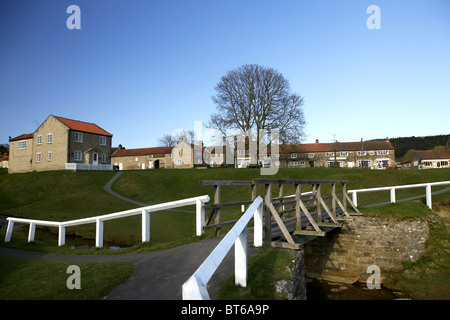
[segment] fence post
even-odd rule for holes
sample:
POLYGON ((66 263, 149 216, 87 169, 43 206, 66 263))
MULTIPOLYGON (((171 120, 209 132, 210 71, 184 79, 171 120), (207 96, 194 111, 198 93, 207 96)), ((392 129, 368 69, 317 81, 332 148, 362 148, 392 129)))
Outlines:
POLYGON ((65 245, 65 227, 61 225, 59 226, 58 241, 58 246, 62 246, 65 245))
POLYGON ((352 193, 352 201, 355 207, 356 207, 358 206, 357 201, 357 193, 358 192, 354 191, 352 193))
POLYGON ((263 202, 261 202, 254 214, 254 247, 258 247, 262 246, 263 242, 263 202))
POLYGON ((102 248, 103 246, 103 229, 104 223, 102 220, 98 219, 96 219, 96 247, 98 248, 102 248))
POLYGON ((432 199, 431 188, 431 184, 427 184, 426 187, 426 201, 427 205, 431 210, 432 208, 432 199))
POLYGON ((5 242, 10 242, 13 229, 14 225, 14 221, 9 220, 8 223, 7 229, 5 237, 5 242))
POLYGON ((268 205, 271 203, 272 195, 272 185, 270 184, 265 184, 265 209, 266 207, 265 214, 265 241, 270 242, 271 240, 271 235, 272 231, 271 224, 271 213, 268 205))
POLYGON ((34 242, 35 233, 35 229, 36 227, 35 223, 30 223, 29 227, 28 242, 34 242))
POLYGON ((390 191, 390 202, 392 203, 396 203, 396 199, 395 188, 391 188, 390 191))
POLYGON ((235 284, 243 287, 247 287, 247 227, 245 227, 240 234, 236 240, 234 245, 235 247, 235 284))
POLYGON ((150 213, 145 210, 142 210, 142 242, 149 242, 150 240, 150 213))
POLYGON ((196 234, 197 236, 201 236, 205 232, 203 228, 205 225, 205 210, 203 204, 200 200, 196 200, 196 234))

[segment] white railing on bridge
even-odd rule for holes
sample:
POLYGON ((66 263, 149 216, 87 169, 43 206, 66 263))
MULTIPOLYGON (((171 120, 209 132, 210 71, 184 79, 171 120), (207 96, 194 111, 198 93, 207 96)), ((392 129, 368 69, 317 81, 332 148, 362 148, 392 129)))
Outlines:
POLYGON ((55 227, 59 227, 58 240, 58 246, 65 245, 65 227, 74 226, 92 223, 96 223, 96 247, 103 248, 103 222, 108 220, 132 216, 142 214, 142 242, 150 242, 150 212, 160 211, 191 205, 196 205, 196 235, 200 236, 204 232, 203 227, 205 222, 204 204, 210 200, 208 195, 201 196, 169 202, 118 212, 109 214, 63 222, 47 221, 21 218, 7 217, 8 225, 5 238, 5 242, 10 242, 12 233, 15 222, 20 223, 29 224, 28 242, 34 242, 35 228, 38 225, 55 227))
POLYGON ((252 204, 231 229, 217 246, 195 272, 182 286, 182 296, 184 300, 209 300, 210 298, 207 289, 207 284, 233 245, 235 246, 235 284, 243 287, 247 287, 247 263, 248 259, 247 250, 247 225, 253 216, 254 220, 254 247, 262 246, 263 238, 263 200, 259 195, 252 204))
POLYGON ((441 181, 443 182, 438 182, 426 183, 406 185, 393 186, 373 188, 364 189, 348 190, 347 192, 352 194, 352 201, 355 206, 357 206, 357 194, 360 193, 367 192, 386 191, 390 190, 390 202, 395 204, 396 200, 396 189, 404 189, 426 187, 426 203, 429 208, 432 209, 432 198, 431 187, 434 186, 450 185, 450 181, 441 181))

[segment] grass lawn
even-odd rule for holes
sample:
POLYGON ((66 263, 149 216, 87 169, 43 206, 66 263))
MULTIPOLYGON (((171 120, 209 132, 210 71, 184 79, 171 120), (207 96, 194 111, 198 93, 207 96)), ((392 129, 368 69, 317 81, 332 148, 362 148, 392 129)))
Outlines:
POLYGON ((116 287, 128 278, 133 271, 133 265, 128 263, 73 263, 50 261, 22 259, 9 258, 0 256, 0 263, 1 267, 0 278, 0 300, 95 300, 102 299, 116 287), (67 284, 67 280, 73 273, 67 273, 67 268, 74 264, 80 268, 80 277, 81 289, 68 289, 67 284))

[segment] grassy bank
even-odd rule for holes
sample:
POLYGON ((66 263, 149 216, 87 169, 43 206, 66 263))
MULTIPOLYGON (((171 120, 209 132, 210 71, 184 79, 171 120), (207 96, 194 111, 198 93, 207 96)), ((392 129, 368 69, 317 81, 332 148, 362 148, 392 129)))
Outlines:
POLYGON ((80 269, 81 288, 69 290, 67 286, 67 280, 73 273, 67 273, 67 268, 74 263, 50 261, 20 259, 0 257, 1 272, 0 273, 0 300, 95 300, 102 299, 116 287, 128 278, 133 273, 133 265, 128 263, 75 263, 80 269))
MULTIPOLYGON (((304 169, 280 169, 275 176, 261 176, 258 169, 157 170, 135 171, 127 171, 111 186, 114 191, 129 198, 145 204, 153 204, 207 194, 213 198, 213 187, 202 187, 201 180, 249 180, 256 178, 338 180, 349 180, 348 189, 352 189, 450 180, 450 169, 444 169, 413 171, 403 171, 314 168, 304 169)), ((100 215, 135 208, 133 204, 117 199, 104 191, 103 187, 113 176, 115 172, 83 172, 61 171, 37 172, 18 174, 8 174, 4 169, 0 171, 0 216, 11 216, 56 221, 64 221, 100 215)), ((151 221, 151 246, 175 244, 181 242, 192 241, 195 233, 195 220, 194 207, 185 207, 178 211, 165 211, 152 214, 151 221)), ((140 243, 141 233, 141 222, 139 216, 105 221, 104 240, 105 246, 109 245, 130 247, 140 243)), ((230 202, 250 199, 250 187, 232 186, 234 187, 222 187, 222 202, 230 202)), ((70 235, 88 239, 93 246, 95 235, 95 224, 67 228, 67 243, 76 242, 77 238, 70 239, 70 235)), ((389 201, 389 191, 374 193, 366 193, 358 196, 359 205, 389 201)), ((49 243, 53 248, 57 243, 57 228, 48 228, 43 230, 55 232, 51 237, 40 229, 36 231, 36 243, 49 243)), ((223 221, 239 218, 241 209, 233 207, 222 210, 223 221)), ((397 199, 424 193, 424 188, 401 190, 397 191, 397 199)), ((294 193, 293 186, 285 186, 285 194, 294 193)), ((450 191, 439 197, 450 199, 450 191)), ((263 195, 263 185, 258 192, 263 195)), ((308 191, 309 186, 304 186, 303 191, 308 191)), ((279 191, 274 187, 274 196, 279 191)), ((329 191, 325 185, 323 192, 329 191)))

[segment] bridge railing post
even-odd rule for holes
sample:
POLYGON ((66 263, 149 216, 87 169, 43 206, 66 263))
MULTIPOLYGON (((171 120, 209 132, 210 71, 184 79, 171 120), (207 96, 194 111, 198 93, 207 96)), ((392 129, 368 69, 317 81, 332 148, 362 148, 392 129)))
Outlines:
POLYGON ((396 195, 395 191, 396 192, 395 188, 391 188, 390 191, 390 202, 392 203, 396 203, 396 195))

